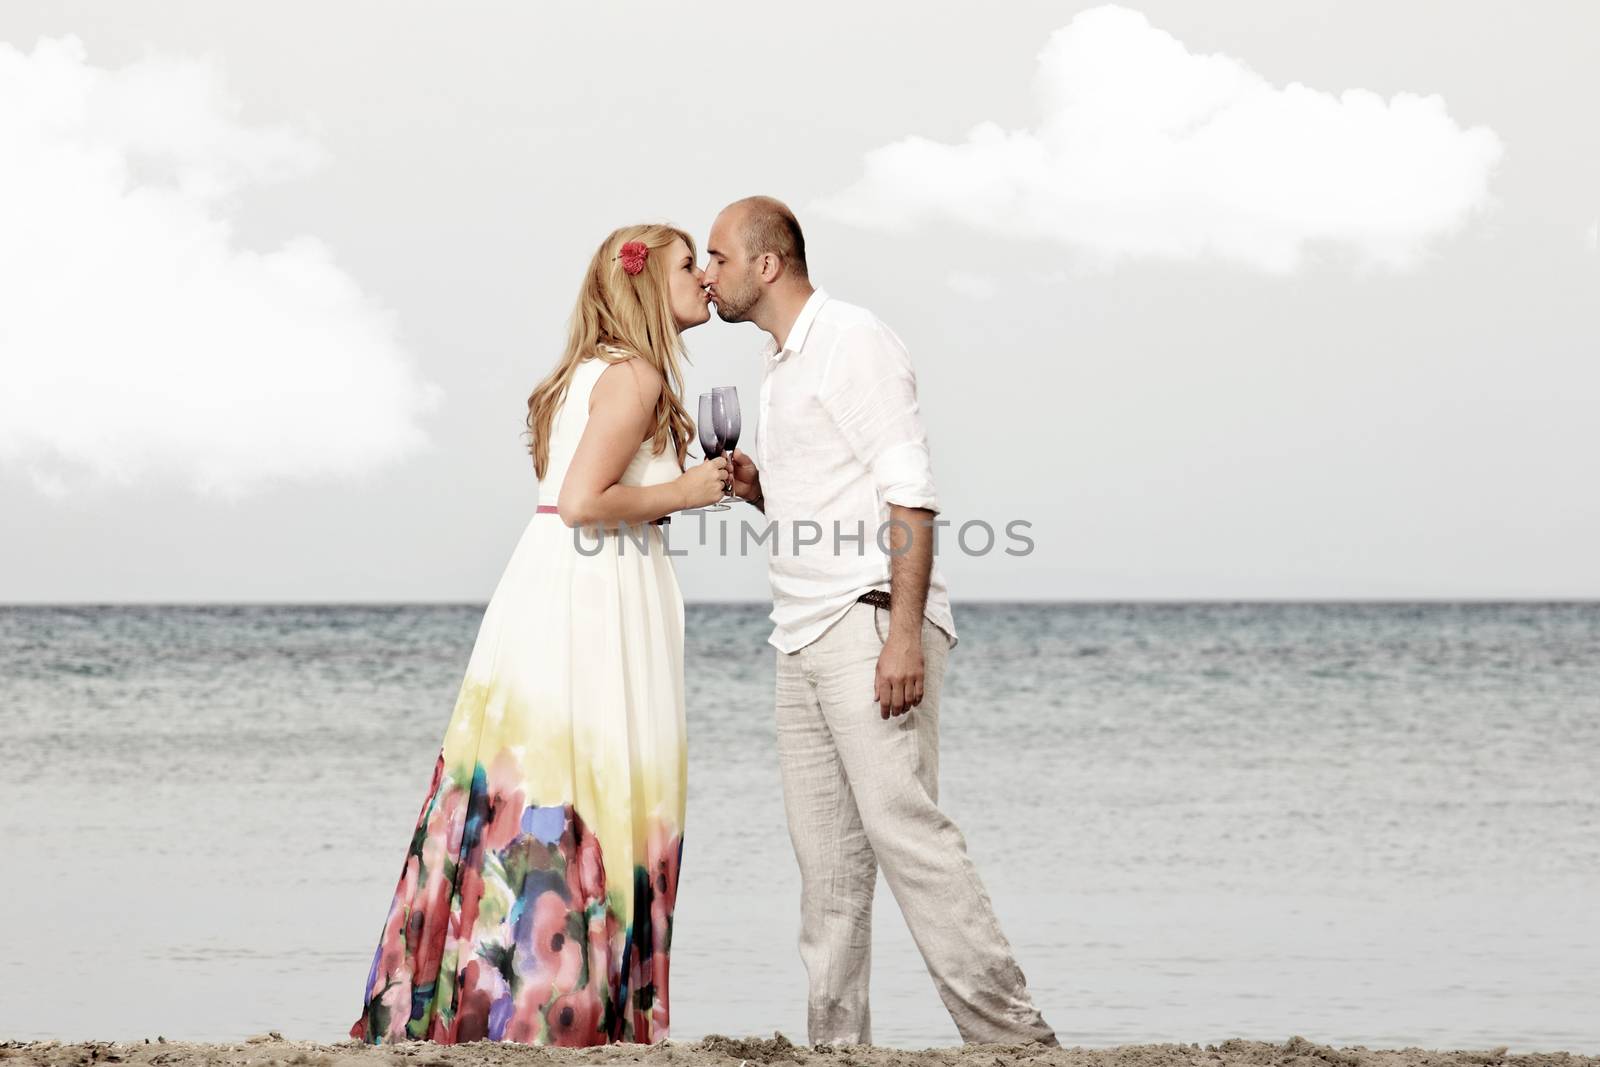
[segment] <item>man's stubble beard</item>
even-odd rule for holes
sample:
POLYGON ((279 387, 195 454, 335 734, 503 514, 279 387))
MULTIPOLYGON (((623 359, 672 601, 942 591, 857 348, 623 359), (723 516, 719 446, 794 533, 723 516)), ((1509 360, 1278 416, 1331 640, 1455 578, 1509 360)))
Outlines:
POLYGON ((748 315, 755 302, 753 294, 719 293, 714 299, 718 316, 726 323, 735 323, 748 321, 748 315), (750 299, 741 301, 740 296, 749 295, 750 299))

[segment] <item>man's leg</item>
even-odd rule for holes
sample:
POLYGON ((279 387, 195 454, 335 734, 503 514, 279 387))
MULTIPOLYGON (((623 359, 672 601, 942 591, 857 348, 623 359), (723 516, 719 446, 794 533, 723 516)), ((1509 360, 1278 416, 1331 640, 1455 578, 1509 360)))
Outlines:
POLYGON ((811 647, 818 701, 858 809, 863 828, 945 1004, 965 1042, 1056 1042, 1055 1036, 1034 1006, 957 826, 937 808, 938 711, 949 640, 931 623, 924 622, 925 683, 923 703, 899 717, 883 720, 872 692, 877 660, 888 631, 889 611, 860 603, 811 647))
POLYGON ((872 897, 877 875, 876 865, 831 735, 823 719, 803 651, 792 654, 777 653, 777 739, 788 827, 802 877, 800 952, 808 974, 808 1040, 813 1044, 865 1044, 871 1041, 869 1002, 872 897))

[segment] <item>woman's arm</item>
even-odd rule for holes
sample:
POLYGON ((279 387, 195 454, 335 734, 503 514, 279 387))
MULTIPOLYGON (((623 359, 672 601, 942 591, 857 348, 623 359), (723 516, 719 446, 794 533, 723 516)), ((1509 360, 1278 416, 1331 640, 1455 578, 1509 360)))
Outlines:
POLYGON ((591 393, 588 421, 562 486, 557 505, 561 520, 568 526, 643 524, 673 511, 710 504, 719 498, 726 476, 726 461, 722 458, 693 467, 671 482, 641 487, 620 485, 619 480, 642 442, 652 436, 654 408, 664 386, 660 373, 637 358, 619 362, 602 372, 591 393))

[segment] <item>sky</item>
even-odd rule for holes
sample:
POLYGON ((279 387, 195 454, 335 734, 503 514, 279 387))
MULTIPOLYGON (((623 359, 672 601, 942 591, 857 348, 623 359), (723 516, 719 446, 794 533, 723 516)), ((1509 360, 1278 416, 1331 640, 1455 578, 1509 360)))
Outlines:
MULTIPOLYGON (((940 552, 953 599, 1587 598, 1600 596, 1600 136, 1589 112, 1600 95, 1600 7, 1570 3, 1012 3, 973 9, 892 3, 578 5, 374 3, 8 2, 0 9, 0 602, 485 601, 533 510, 538 491, 521 437, 527 394, 558 357, 582 267, 609 229, 636 220, 671 220, 703 239, 721 205, 754 192, 783 197, 802 218, 814 279, 833 296, 873 309, 911 348, 945 517, 955 524, 1029 522, 1030 554, 940 552)), ((688 394, 735 384, 755 412, 762 335, 715 320, 688 334, 688 394)), ((765 561, 696 546, 686 523, 677 573, 690 601, 765 598, 765 561)))

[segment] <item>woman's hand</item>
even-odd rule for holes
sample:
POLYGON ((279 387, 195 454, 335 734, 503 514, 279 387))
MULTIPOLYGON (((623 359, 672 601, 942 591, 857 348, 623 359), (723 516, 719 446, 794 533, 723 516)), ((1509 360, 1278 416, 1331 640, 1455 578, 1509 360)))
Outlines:
POLYGON ((729 479, 728 460, 720 456, 688 469, 677 480, 684 509, 704 507, 720 500, 729 479))

